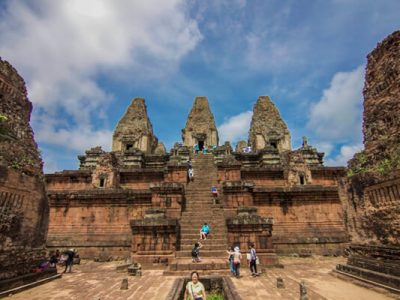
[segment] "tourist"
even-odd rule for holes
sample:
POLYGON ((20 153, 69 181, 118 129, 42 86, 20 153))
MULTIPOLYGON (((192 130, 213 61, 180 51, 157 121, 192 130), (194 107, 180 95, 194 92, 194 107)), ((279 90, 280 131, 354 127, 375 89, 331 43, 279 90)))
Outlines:
POLYGON ((204 145, 203 150, 203 154, 207 154, 207 147, 208 146, 204 145))
POLYGON ((233 260, 234 251, 233 247, 229 247, 231 248, 228 248, 227 252, 229 256, 228 255, 228 259, 230 267, 230 271, 234 277, 235 273, 235 272, 233 260))
POLYGON ((199 255, 200 249, 202 246, 203 245, 199 242, 196 242, 192 250, 191 254, 192 258, 192 262, 201 262, 200 256, 199 255))
POLYGON ((211 191, 213 195, 215 198, 218 197, 218 191, 216 186, 212 186, 211 191))
POLYGON ((189 169, 192 168, 192 161, 189 159, 187 162, 187 164, 189 169))
POLYGON ((200 230, 200 239, 203 240, 203 239, 206 240, 209 233, 210 233, 210 229, 207 223, 204 223, 204 224, 200 230))
POLYGON ((233 259, 235 275, 238 279, 240 276, 240 264, 242 257, 241 252, 240 254, 240 249, 237 245, 234 249, 233 259))
POLYGON ((256 264, 257 258, 256 251, 254 247, 254 244, 250 244, 249 248, 250 252, 248 256, 248 264, 250 268, 250 271, 253 277, 258 275, 257 270, 256 264))
POLYGON ((63 273, 66 273, 68 269, 69 274, 71 272, 72 272, 73 261, 75 254, 74 249, 70 249, 64 252, 65 257, 66 255, 65 265, 65 269, 63 273))
POLYGON ((189 181, 193 181, 194 179, 194 172, 193 168, 190 167, 188 170, 189 181))
POLYGON ((197 144, 194 145, 195 155, 198 155, 199 149, 199 145, 197 144))
POLYGON ((184 297, 185 300, 187 299, 194 300, 206 300, 206 294, 204 286, 199 280, 199 275, 197 271, 193 271, 191 274, 191 281, 188 282, 186 286, 184 297))
POLYGON ((50 267, 55 268, 56 268, 57 262, 58 264, 58 259, 56 255, 56 252, 52 251, 50 254, 50 260, 49 258, 50 267))

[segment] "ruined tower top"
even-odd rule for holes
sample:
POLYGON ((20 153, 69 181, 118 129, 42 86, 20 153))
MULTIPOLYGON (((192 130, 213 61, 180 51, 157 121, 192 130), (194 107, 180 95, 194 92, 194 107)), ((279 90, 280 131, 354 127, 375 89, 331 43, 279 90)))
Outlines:
POLYGON ((32 109, 32 105, 28 98, 24 80, 17 72, 12 65, 0 58, 0 158, 2 162, 9 166, 13 166, 14 168, 29 174, 39 175, 42 174, 42 162, 30 123, 29 125, 32 109))
POLYGON ((132 149, 137 149, 146 153, 153 153, 157 147, 158 143, 158 139, 154 135, 152 125, 148 117, 145 100, 141 98, 135 98, 118 124, 114 132, 113 137, 112 151, 126 151, 132 149))
POLYGON ((214 117, 210 109, 207 97, 202 96, 196 98, 187 120, 186 125, 184 129, 182 129, 182 138, 185 146, 192 147, 197 143, 201 149, 204 146, 218 146, 218 134, 217 129, 215 125, 214 117))
POLYGON ((291 150, 291 142, 290 133, 285 123, 282 119, 278 110, 268 96, 260 96, 253 108, 253 114, 249 134, 249 142, 253 149, 255 151, 263 149, 268 146, 276 148, 281 152, 287 150, 291 150))
POLYGON ((384 159, 393 159, 399 151, 398 141, 400 140, 400 124, 398 121, 398 112, 400 109, 400 40, 400 31, 395 31, 381 42, 377 46, 368 56, 368 61, 366 70, 364 92, 364 120, 363 124, 364 140, 365 149, 369 162, 375 163, 384 159))

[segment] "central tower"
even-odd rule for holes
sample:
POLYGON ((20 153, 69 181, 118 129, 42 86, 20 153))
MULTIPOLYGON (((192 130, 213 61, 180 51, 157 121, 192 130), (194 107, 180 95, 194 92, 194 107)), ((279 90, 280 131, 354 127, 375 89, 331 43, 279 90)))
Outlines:
POLYGON ((196 144, 200 145, 199 146, 200 150, 202 150, 204 146, 218 146, 219 139, 218 138, 218 133, 217 129, 215 125, 214 117, 210 109, 207 97, 201 96, 196 98, 187 120, 186 125, 184 129, 182 129, 182 138, 184 145, 188 147, 192 147, 196 144))

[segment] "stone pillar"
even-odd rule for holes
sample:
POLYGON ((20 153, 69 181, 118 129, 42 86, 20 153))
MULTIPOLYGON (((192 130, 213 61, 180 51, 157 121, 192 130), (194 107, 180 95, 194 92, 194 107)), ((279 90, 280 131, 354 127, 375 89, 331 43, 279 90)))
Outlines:
POLYGON ((167 264, 174 256, 177 246, 178 236, 180 231, 178 219, 166 218, 166 209, 156 208, 147 209, 143 219, 130 220, 130 223, 132 231, 132 261, 141 263, 142 265, 167 264))
POLYGON ((257 208, 253 207, 240 207, 237 211, 237 216, 226 220, 228 231, 228 241, 229 245, 239 246, 243 253, 248 251, 250 244, 254 244, 260 261, 260 264, 264 266, 273 266, 279 264, 278 259, 273 246, 271 238, 272 234, 273 222, 272 218, 262 218, 257 215, 257 208))

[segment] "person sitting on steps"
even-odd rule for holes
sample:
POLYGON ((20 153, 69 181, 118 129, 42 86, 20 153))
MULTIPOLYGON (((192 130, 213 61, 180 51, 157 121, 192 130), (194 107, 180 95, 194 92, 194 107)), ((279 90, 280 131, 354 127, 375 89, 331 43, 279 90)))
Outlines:
POLYGON ((205 240, 207 239, 207 235, 210 233, 210 229, 207 223, 204 223, 204 224, 201 229, 200 232, 200 239, 203 240, 203 239, 205 240))
POLYGON ((192 250, 191 254, 192 258, 192 262, 201 262, 201 260, 199 256, 199 252, 201 247, 202 249, 202 244, 200 242, 196 242, 192 250))

